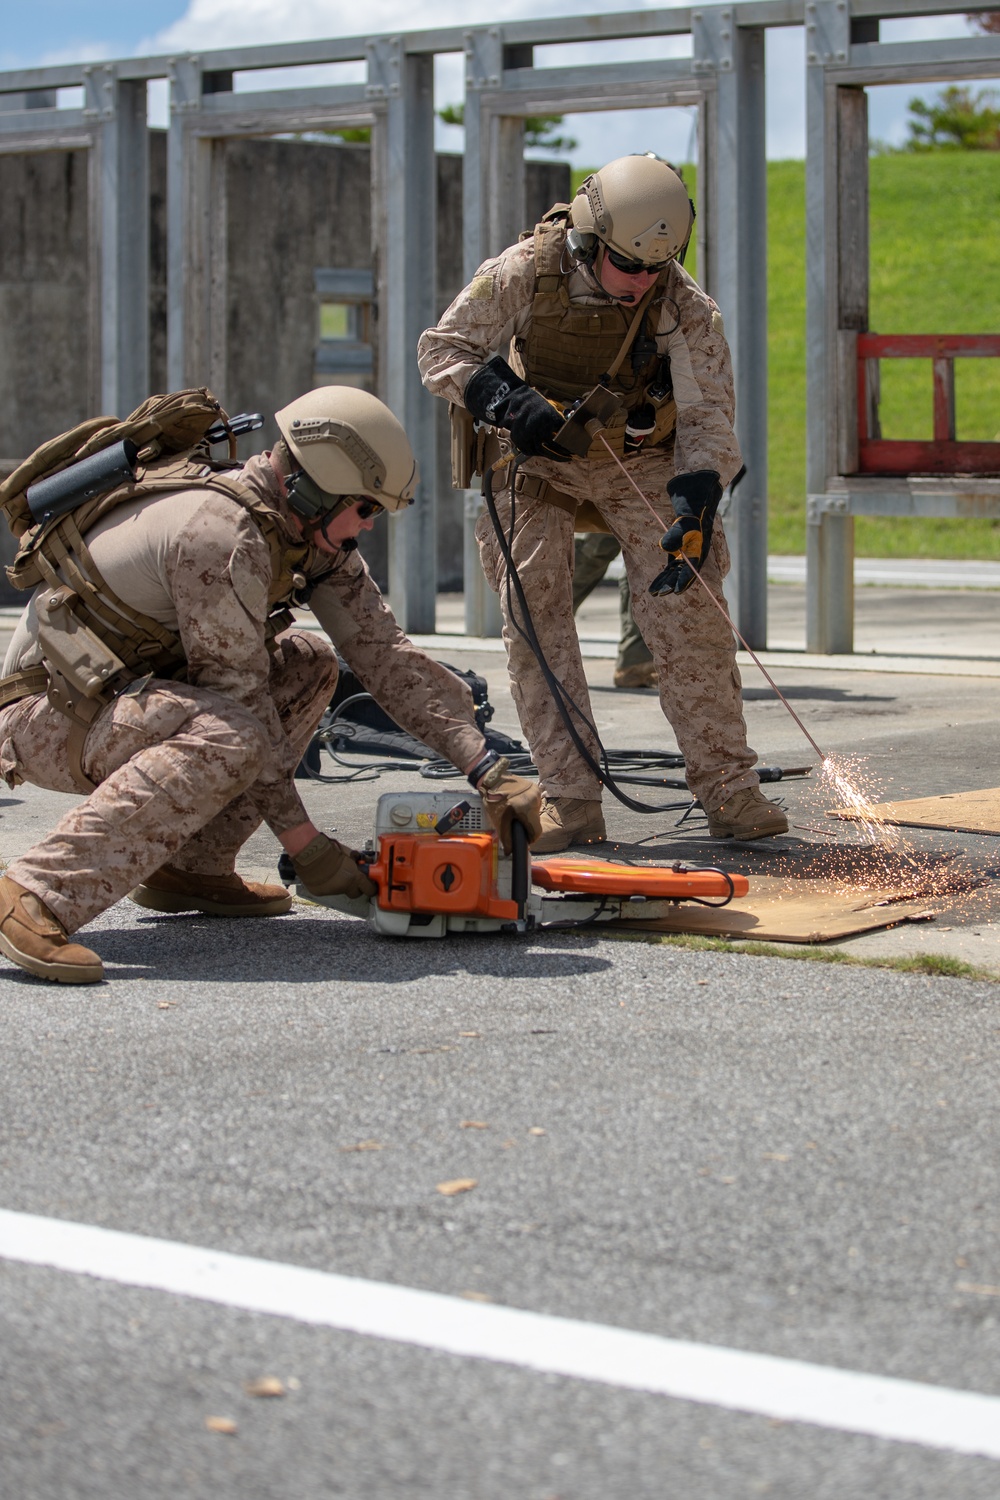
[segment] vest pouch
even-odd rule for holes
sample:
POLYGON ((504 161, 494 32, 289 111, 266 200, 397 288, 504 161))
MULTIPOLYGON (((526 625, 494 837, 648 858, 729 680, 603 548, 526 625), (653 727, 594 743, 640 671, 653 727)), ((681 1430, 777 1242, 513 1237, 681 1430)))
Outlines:
POLYGON ((651 447, 657 444, 674 432, 676 426, 677 410, 672 392, 667 392, 659 402, 651 394, 647 393, 656 413, 653 431, 646 440, 646 446, 651 447))
POLYGON ((46 665, 51 673, 60 677, 74 695, 87 699, 96 699, 119 672, 125 671, 125 664, 96 634, 74 616, 69 605, 78 597, 70 588, 64 587, 45 589, 36 597, 38 640, 46 665))
POLYGON ((449 417, 451 436, 451 460, 452 488, 460 490, 471 489, 473 477, 483 473, 483 448, 485 441, 485 431, 481 428, 477 429, 474 416, 458 403, 449 403, 449 417))

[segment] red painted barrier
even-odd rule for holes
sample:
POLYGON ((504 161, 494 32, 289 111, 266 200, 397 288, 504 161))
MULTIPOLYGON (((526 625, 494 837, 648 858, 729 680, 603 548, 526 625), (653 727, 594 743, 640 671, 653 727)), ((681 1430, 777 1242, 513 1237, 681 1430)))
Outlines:
POLYGON ((956 441, 954 359, 963 357, 1000 358, 1000 335, 882 335, 864 332, 857 338, 857 372, 859 472, 879 474, 1000 474, 1000 442, 956 441), (890 358, 925 358, 933 360, 934 437, 932 441, 883 439, 879 433, 870 431, 873 415, 877 423, 877 411, 868 385, 874 361, 890 358))

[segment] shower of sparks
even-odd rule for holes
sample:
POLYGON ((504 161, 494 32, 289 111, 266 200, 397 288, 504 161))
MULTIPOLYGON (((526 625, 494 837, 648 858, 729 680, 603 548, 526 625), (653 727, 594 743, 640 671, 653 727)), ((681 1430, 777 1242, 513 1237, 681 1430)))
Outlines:
MULTIPOLYGON (((893 900, 911 896, 946 901, 948 909, 968 902, 982 882, 970 868, 933 855, 913 844, 899 827, 888 823, 876 808, 883 799, 862 757, 826 756, 820 769, 819 786, 824 795, 831 796, 850 818, 860 843, 839 848, 853 853, 849 866, 830 871, 841 891, 882 890, 893 900)), ((822 853, 817 863, 821 869, 825 861, 822 853)))
MULTIPOLYGON (((976 893, 995 878, 994 872, 979 873, 970 865, 918 849, 899 829, 880 816, 875 805, 883 799, 869 785, 861 758, 826 755, 761 661, 729 617, 726 607, 716 596, 697 568, 692 569, 694 578, 726 620, 740 644, 744 647, 820 760, 819 788, 837 802, 860 833, 860 842, 820 846, 810 877, 825 879, 841 894, 878 891, 889 901, 930 897, 943 902, 945 910, 976 905, 976 893)), ((661 530, 666 523, 602 433, 598 437, 661 530)), ((804 870, 791 868, 791 861, 780 855, 768 863, 771 872, 801 878, 804 870)), ((827 830, 812 829, 830 836, 827 830)))
POLYGON ((902 841, 898 828, 886 823, 876 811, 874 797, 864 785, 862 763, 858 758, 828 755, 823 760, 820 773, 820 787, 834 796, 839 804, 847 811, 860 830, 864 843, 889 849, 898 849, 902 841))

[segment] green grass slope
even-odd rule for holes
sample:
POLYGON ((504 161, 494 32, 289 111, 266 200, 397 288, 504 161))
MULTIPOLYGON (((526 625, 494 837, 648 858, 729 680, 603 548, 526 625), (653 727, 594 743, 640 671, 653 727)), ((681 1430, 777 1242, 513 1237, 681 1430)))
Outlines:
MULTIPOLYGON (((1000 153, 940 151, 875 157, 870 164, 870 327, 879 333, 1000 332, 1000 237, 996 234, 1000 201, 1000 153)), ((769 432, 770 549, 776 552, 801 552, 805 544, 805 373, 804 162, 772 162, 768 166, 769 432)), ((860 518, 855 528, 859 556, 1000 557, 1000 523, 992 521, 907 521, 860 518)), ((885 361, 882 365, 882 423, 885 437, 932 437, 931 367, 928 361, 885 361)), ((1000 439, 1000 360, 963 360, 956 366, 956 407, 959 439, 1000 439)))
MULTIPOLYGON (((939 150, 927 153, 878 156, 870 162, 870 327, 879 333, 1000 333, 1000 153, 939 150)), ((770 551, 797 554, 805 550, 805 166, 801 160, 768 163, 769 471, 770 551)), ((856 524, 856 552, 868 556, 931 556, 1000 558, 1000 521, 924 521, 860 518, 856 524)), ((885 361, 882 365, 881 424, 885 437, 932 437, 931 367, 929 361, 885 361)), ((959 439, 1000 439, 1000 361, 967 359, 956 365, 956 408, 959 439)), ((685 177, 695 198, 697 177, 693 167, 684 167, 685 177)), ((690 254, 687 268, 697 275, 696 256, 690 254)), ((574 189, 586 173, 574 173, 574 189)))

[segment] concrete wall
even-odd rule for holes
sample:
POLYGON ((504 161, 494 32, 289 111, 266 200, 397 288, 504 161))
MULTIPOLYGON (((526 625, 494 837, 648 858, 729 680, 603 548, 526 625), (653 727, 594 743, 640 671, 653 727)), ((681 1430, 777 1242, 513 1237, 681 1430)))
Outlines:
MULTIPOLYGON (((269 415, 314 383, 318 306, 313 277, 317 267, 352 269, 371 267, 370 154, 368 146, 250 139, 226 143, 228 248, 227 382, 223 398, 229 410, 259 409, 270 417, 265 429, 247 442, 247 451, 276 439, 278 432, 269 415)), ((462 287, 462 157, 442 154, 437 161, 438 226, 437 306, 440 314, 462 287)), ((449 486, 450 450, 446 403, 441 402, 438 434, 440 487, 438 498, 437 563, 439 589, 453 590, 462 588, 462 500, 449 486)), ((531 163, 528 169, 527 193, 530 223, 569 192, 570 174, 565 164, 531 163)), ((363 538, 363 552, 381 586, 387 581, 387 522, 363 538)))
POLYGON ((83 150, 20 155, 0 154, 0 454, 0 462, 15 463, 53 434, 88 417, 88 377, 91 354, 88 186, 88 154, 83 150))
MULTIPOLYGON (((85 150, 18 155, 0 154, 0 478, 7 476, 37 445, 92 415, 90 404, 94 350, 91 297, 88 160, 85 150)), ((20 604, 25 597, 9 586, 1 568, 14 557, 15 543, 7 528, 0 523, 0 604, 20 604)))
MULTIPOLYGON (((319 304, 313 275, 318 268, 371 268, 370 152, 368 146, 265 139, 226 143, 227 293, 225 383, 216 392, 230 411, 260 410, 269 416, 264 432, 242 442, 246 454, 275 440, 272 412, 316 383, 319 304)), ((0 464, 1 475, 47 438, 96 413, 86 151, 0 156, 0 464)), ((166 133, 153 130, 150 141, 150 302, 151 390, 166 389, 166 133)), ((441 156, 438 161, 438 309, 442 312, 462 286, 461 156, 441 156)), ((450 490, 446 407, 441 402, 438 576, 442 590, 462 587, 462 522, 460 498, 450 490)), ((563 164, 531 163, 528 169, 528 223, 569 192, 569 168, 563 164)), ((385 580, 385 526, 366 537, 366 554, 380 583, 385 580)), ((20 601, 0 576, 0 602, 20 601)))

